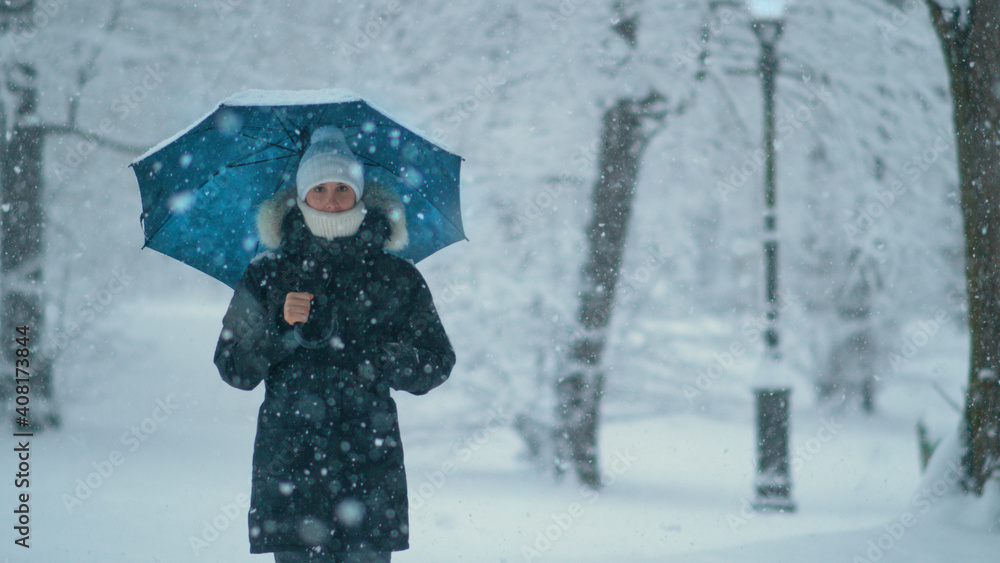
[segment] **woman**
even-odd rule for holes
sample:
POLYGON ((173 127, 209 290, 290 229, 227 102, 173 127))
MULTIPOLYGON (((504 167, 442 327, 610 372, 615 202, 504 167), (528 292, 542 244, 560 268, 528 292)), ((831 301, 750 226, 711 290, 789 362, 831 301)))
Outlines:
POLYGON ((364 182, 362 171, 338 128, 324 127, 315 130, 296 174, 296 188, 280 192, 260 207, 257 222, 261 242, 271 249, 253 260, 238 284, 225 317, 214 360, 224 380, 235 388, 251 390, 264 380, 267 391, 259 412, 254 452, 249 527, 251 553, 275 552, 275 562, 312 561, 389 561, 390 552, 408 548, 406 484, 397 415, 390 388, 420 395, 441 384, 449 375, 456 359, 425 282, 413 265, 384 251, 402 249, 407 243, 406 221, 399 198, 389 189, 364 182))

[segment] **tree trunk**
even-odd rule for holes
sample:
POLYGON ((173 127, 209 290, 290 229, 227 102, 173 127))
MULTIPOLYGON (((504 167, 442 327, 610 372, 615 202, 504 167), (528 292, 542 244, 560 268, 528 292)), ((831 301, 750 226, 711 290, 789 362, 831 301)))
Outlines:
MULTIPOLYGON (((18 121, 3 145, 3 161, 0 170, 0 202, 3 212, 0 227, 0 274, 2 281, 2 319, 0 327, 4 363, 12 367, 15 362, 15 327, 28 326, 29 351, 40 351, 39 339, 44 333, 43 267, 44 213, 42 198, 42 162, 45 130, 43 126, 33 124, 36 92, 31 82, 35 72, 32 67, 23 65, 19 68, 27 79, 27 84, 8 83, 8 87, 21 97, 17 111, 18 121)), ((51 361, 41 353, 30 353, 29 416, 30 426, 36 429, 58 425, 59 419, 54 409, 51 361)), ((12 381, 15 369, 11 368, 4 375, 3 398, 9 401, 13 396, 12 381)))
POLYGON ((645 122, 652 120, 662 120, 664 115, 653 110, 662 98, 656 92, 642 100, 620 99, 603 117, 602 143, 598 163, 600 173, 592 193, 593 215, 587 230, 588 242, 588 256, 582 270, 582 286, 577 320, 579 331, 571 344, 567 365, 556 381, 556 470, 559 475, 568 464, 574 467, 581 482, 594 489, 600 488, 600 475, 597 457, 597 438, 599 423, 599 406, 604 383, 604 375, 600 364, 613 307, 615 291, 624 250, 641 156, 651 136, 645 122))
POLYGON ((934 26, 941 42, 949 72, 954 107, 953 113, 957 144, 962 209, 966 240, 966 267, 971 349, 969 381, 965 410, 966 432, 966 449, 963 465, 966 472, 965 487, 970 492, 981 495, 985 483, 995 472, 1000 461, 1000 314, 1000 2, 969 0, 966 7, 944 9, 934 0, 927 0, 934 26))

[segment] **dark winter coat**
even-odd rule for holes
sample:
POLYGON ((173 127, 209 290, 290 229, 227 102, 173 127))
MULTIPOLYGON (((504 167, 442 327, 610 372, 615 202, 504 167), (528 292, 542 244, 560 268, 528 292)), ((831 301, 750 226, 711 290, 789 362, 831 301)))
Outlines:
POLYGON ((263 243, 278 247, 255 258, 241 278, 225 317, 214 360, 224 380, 235 388, 251 390, 264 380, 267 392, 259 411, 254 451, 249 525, 251 552, 295 551, 321 545, 325 552, 339 552, 362 541, 383 552, 408 548, 407 492, 396 407, 389 388, 421 395, 444 382, 456 360, 423 278, 412 264, 383 251, 405 243, 406 229, 398 200, 388 190, 368 185, 364 198, 368 211, 356 235, 328 240, 316 237, 307 229, 300 210, 293 203, 294 191, 281 193, 261 207, 257 220, 263 243), (295 291, 315 294, 307 323, 289 326, 282 316, 286 294, 295 291))

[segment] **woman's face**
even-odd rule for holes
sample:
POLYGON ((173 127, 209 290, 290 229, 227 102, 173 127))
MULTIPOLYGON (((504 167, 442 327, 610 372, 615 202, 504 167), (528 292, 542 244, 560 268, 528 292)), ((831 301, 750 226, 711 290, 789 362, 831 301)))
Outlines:
POLYGON ((340 182, 328 182, 316 186, 309 190, 306 195, 305 201, 310 208, 329 213, 336 213, 346 211, 352 209, 356 202, 356 198, 354 190, 348 185, 340 182))

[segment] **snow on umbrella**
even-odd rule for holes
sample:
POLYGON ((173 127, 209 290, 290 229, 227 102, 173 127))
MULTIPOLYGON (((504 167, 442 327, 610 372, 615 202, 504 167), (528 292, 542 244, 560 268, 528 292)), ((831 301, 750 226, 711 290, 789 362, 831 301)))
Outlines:
POLYGON ((460 157, 437 146, 351 92, 333 89, 308 91, 279 91, 249 90, 222 101, 209 115, 153 148, 131 164, 138 181, 142 204, 141 221, 145 236, 145 246, 166 254, 234 287, 252 258, 261 250, 255 224, 257 206, 283 188, 293 185, 297 165, 313 129, 330 124, 343 130, 349 146, 363 166, 366 182, 378 182, 395 190, 404 204, 410 241, 407 248, 394 254, 416 262, 465 237, 460 213, 459 182, 460 157))

